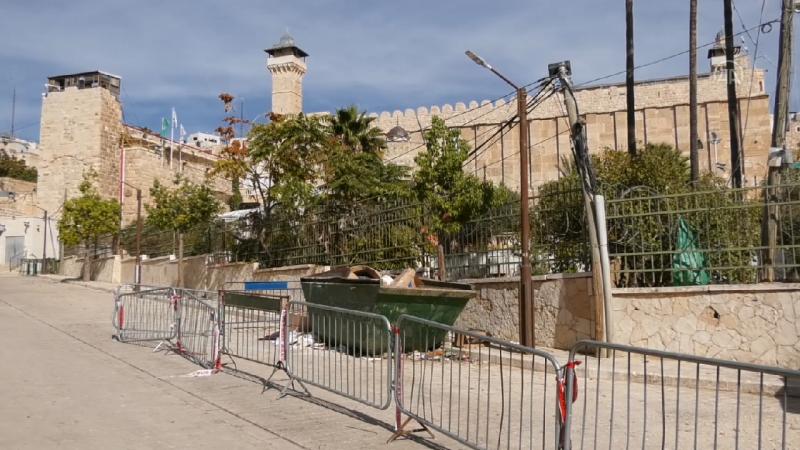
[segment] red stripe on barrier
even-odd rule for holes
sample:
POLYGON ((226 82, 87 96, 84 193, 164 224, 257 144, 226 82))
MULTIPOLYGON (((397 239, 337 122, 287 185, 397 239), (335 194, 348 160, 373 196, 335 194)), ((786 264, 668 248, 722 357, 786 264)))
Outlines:
MULTIPOLYGON (((567 411, 566 394, 566 385, 569 371, 574 373, 575 367, 581 364, 581 361, 568 361, 564 367, 564 376, 558 381, 559 403, 559 408, 563 424, 566 420, 567 411)), ((573 393, 571 403, 574 403, 578 397, 578 381, 577 376, 573 376, 573 393)))

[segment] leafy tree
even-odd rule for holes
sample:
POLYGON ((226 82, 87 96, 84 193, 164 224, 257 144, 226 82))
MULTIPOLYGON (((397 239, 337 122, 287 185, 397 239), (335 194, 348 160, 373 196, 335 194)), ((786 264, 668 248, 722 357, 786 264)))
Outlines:
POLYGON ((8 177, 25 181, 36 182, 38 175, 36 168, 27 166, 24 160, 10 155, 4 150, 0 150, 0 177, 8 177))
POLYGON ((89 250, 96 244, 100 237, 116 233, 120 224, 120 205, 115 199, 102 199, 90 180, 95 176, 91 173, 86 175, 79 186, 80 196, 66 201, 63 207, 63 214, 58 224, 60 238, 64 244, 69 246, 84 245, 84 262, 82 274, 84 281, 89 281, 91 277, 91 265, 93 253, 89 250))
MULTIPOLYGON (((607 197, 617 199, 613 205, 607 202, 608 214, 618 217, 608 223, 609 252, 613 254, 629 254, 616 261, 620 269, 634 269, 628 273, 621 273, 616 281, 618 286, 671 285, 673 276, 671 252, 676 249, 678 218, 682 217, 695 231, 699 248, 703 250, 709 267, 743 268, 711 271, 715 282, 749 282, 755 280, 756 270, 748 268, 753 255, 746 251, 730 250, 758 247, 759 209, 755 199, 747 199, 728 188, 723 180, 708 174, 702 178, 695 190, 691 185, 689 160, 667 144, 649 144, 634 156, 626 152, 607 150, 593 157, 593 163, 600 188, 607 197)), ((579 181, 575 168, 570 166, 564 178, 541 185, 534 212, 535 261, 539 261, 539 270, 571 271, 584 270, 591 264, 579 181)))
POLYGON ((420 152, 415 159, 418 168, 413 177, 413 191, 416 197, 430 213, 431 229, 439 233, 457 233, 464 223, 485 213, 490 207, 498 205, 506 201, 511 197, 507 189, 496 188, 490 183, 481 181, 474 175, 464 172, 462 168, 469 155, 469 145, 461 136, 458 130, 449 129, 441 118, 434 116, 431 127, 425 134, 426 150, 420 152))
POLYGON ((221 207, 209 187, 204 184, 197 185, 179 176, 174 181, 174 187, 172 188, 162 185, 157 179, 149 191, 154 203, 145 206, 148 214, 147 223, 161 230, 169 230, 178 234, 178 286, 183 287, 183 240, 184 234, 201 225, 208 224, 219 211, 221 207))

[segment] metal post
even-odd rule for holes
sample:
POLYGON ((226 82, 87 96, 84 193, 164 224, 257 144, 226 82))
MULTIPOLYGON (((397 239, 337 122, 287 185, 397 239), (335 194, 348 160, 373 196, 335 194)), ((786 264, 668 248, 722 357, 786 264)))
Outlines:
MULTIPOLYGON (((790 0, 783 0, 781 22, 777 81, 776 86, 776 99, 774 107, 774 117, 771 147, 776 149, 792 150, 785 148, 785 142, 786 126, 788 118, 792 58, 794 2, 790 0)), ((768 164, 768 177, 766 197, 767 202, 766 215, 766 228, 762 242, 766 245, 768 254, 765 263, 767 281, 775 281, 774 265, 777 259, 778 209, 774 204, 775 197, 778 193, 775 187, 781 183, 781 177, 780 168, 768 164)))
POLYGON ((468 50, 464 53, 477 64, 489 70, 515 89, 517 96, 518 115, 519 120, 520 192, 521 261, 520 266, 519 311, 519 340, 522 345, 535 346, 535 328, 533 316, 533 298, 531 286, 530 237, 529 210, 529 177, 527 101, 527 92, 524 87, 520 87, 495 69, 482 58, 468 50))
POLYGON ((634 63, 634 31, 633 8, 633 0, 626 0, 626 89, 627 111, 627 130, 628 152, 632 155, 636 155, 636 138, 635 115, 634 73, 635 68, 634 63))
POLYGON ((141 261, 141 246, 142 224, 141 212, 142 200, 142 196, 141 189, 137 188, 136 190, 137 202, 136 248, 136 273, 134 277, 134 284, 138 285, 141 284, 142 272, 141 261))
POLYGON ((445 281, 446 277, 446 270, 444 248, 442 244, 437 245, 438 261, 438 277, 440 281, 445 281))
POLYGON ((727 89, 728 113, 729 121, 731 156, 731 164, 732 184, 734 188, 741 188, 742 184, 743 174, 740 147, 739 110, 736 89, 734 54, 734 43, 732 13, 732 0, 724 0, 724 18, 727 89))
POLYGON ((523 88, 517 88, 517 99, 519 123, 520 169, 520 203, 521 247, 520 288, 519 304, 520 318, 520 344, 528 346, 535 346, 535 329, 533 317, 533 303, 531 285, 531 266, 529 245, 530 245, 529 205, 528 152, 527 91, 523 88))
POLYGON ((606 212, 604 196, 600 195, 594 195, 594 202, 596 213, 595 218, 596 222, 600 262, 602 276, 603 290, 604 320, 605 342, 613 343, 613 302, 611 276, 608 243, 606 212))
POLYGON ((697 0, 690 0, 690 50, 689 101, 690 150, 691 181, 695 187, 699 181, 698 127, 697 120, 698 120, 697 113, 698 108, 697 103, 697 0))
POLYGON ((47 246, 47 235, 48 215, 48 211, 44 209, 44 217, 43 236, 42 269, 42 273, 46 273, 47 259, 47 254, 46 250, 47 246))

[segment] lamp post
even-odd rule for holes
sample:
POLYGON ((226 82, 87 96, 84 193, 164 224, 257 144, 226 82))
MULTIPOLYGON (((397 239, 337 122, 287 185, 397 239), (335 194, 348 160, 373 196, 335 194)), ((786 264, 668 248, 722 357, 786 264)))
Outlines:
POLYGON ((533 302, 531 284, 531 269, 529 245, 530 241, 528 159, 528 131, 527 108, 527 92, 524 87, 520 87, 495 69, 482 58, 468 49, 465 54, 477 64, 489 70, 515 89, 517 94, 517 114, 519 118, 520 192, 521 257, 520 270, 519 322, 520 330, 520 344, 528 346, 535 346, 535 330, 533 316, 533 302))
POLYGON ((142 202, 142 194, 141 189, 124 181, 122 183, 136 190, 137 207, 136 218, 136 265, 134 277, 134 284, 137 285, 141 284, 141 246, 142 224, 141 212, 142 202))

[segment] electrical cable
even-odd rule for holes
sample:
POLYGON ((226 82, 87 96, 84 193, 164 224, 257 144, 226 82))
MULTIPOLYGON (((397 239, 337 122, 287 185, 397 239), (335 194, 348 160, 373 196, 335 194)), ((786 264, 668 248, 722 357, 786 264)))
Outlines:
MULTIPOLYGON (((518 115, 515 114, 504 122, 493 135, 488 138, 469 153, 468 158, 461 167, 464 167, 474 160, 475 160, 489 148, 497 142, 497 138, 489 146, 488 144, 490 140, 494 139, 497 135, 501 135, 500 140, 502 137, 502 132, 506 127, 511 128, 513 123, 518 119, 518 115)), ((546 91, 547 87, 549 87, 549 82, 527 103, 526 111, 529 113, 552 95, 552 92, 545 97, 541 98, 538 96, 546 91)))
MULTIPOLYGON (((758 33, 754 42, 754 53, 751 59, 750 80, 748 88, 747 105, 745 113, 744 123, 741 129, 741 141, 744 147, 745 138, 749 119, 749 113, 752 101, 752 92, 755 73, 755 63, 758 56, 759 46, 763 27, 758 27, 758 33)), ((762 0, 759 21, 760 23, 762 21, 766 5, 766 0, 762 0)), ((743 27, 745 27, 741 15, 736 7, 735 2, 732 2, 733 7, 736 12, 743 27)), ((752 37, 748 31, 747 36, 753 41, 752 37)))
MULTIPOLYGON (((462 124, 455 125, 460 128, 463 128, 479 119, 500 108, 508 105, 504 104, 505 105, 496 106, 462 124)), ((407 150, 386 160, 386 162, 390 162, 400 158, 414 151, 426 146, 426 143, 423 143, 407 150)), ((480 107, 476 108, 468 109, 445 119, 445 124, 448 121, 465 114, 477 111, 480 107)), ((546 77, 525 85, 526 88, 535 84, 549 82, 550 78, 546 77)), ((411 131, 411 133, 423 133, 431 127, 425 127, 418 130, 411 131)), ((482 135, 488 132, 492 130, 486 130, 482 135)), ((483 106, 497 102, 495 102, 484 104, 483 106)), ((507 94, 500 98, 504 98, 509 95, 507 94)), ((532 89, 527 91, 530 92, 534 90, 532 89)), ((516 92, 511 93, 516 95, 516 92)))

